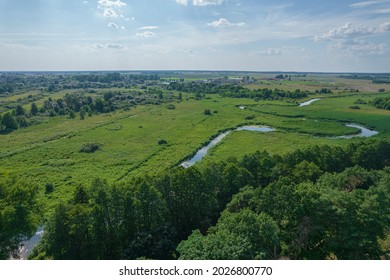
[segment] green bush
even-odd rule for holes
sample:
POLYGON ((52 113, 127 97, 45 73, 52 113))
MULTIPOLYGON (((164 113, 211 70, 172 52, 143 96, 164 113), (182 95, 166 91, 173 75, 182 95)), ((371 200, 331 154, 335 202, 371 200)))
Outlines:
POLYGON ((79 151, 85 153, 93 153, 100 149, 101 149, 102 144, 96 143, 87 143, 85 144, 81 147, 79 151))

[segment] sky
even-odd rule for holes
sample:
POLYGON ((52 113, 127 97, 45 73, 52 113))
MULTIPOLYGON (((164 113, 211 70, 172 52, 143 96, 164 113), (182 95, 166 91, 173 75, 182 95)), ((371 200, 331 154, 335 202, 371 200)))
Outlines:
POLYGON ((259 0, 0 0, 0 71, 29 71, 156 70, 211 70, 333 72, 390 72, 390 0, 361 1, 347 0, 303 0, 299 1, 259 0))

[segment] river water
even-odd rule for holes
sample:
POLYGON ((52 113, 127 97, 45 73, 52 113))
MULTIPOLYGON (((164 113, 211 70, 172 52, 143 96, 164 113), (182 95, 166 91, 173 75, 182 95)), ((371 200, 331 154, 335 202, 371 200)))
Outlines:
POLYGON ((233 131, 249 131, 266 132, 270 132, 275 131, 275 129, 270 127, 262 126, 241 126, 234 130, 231 130, 223 133, 219 135, 215 138, 207 145, 198 150, 194 156, 189 160, 186 161, 182 163, 181 164, 182 167, 187 168, 193 165, 197 162, 203 159, 206 155, 209 149, 210 149, 218 144, 219 142, 233 131))
POLYGON ((312 99, 302 103, 300 103, 299 107, 302 107, 307 106, 313 103, 314 102, 322 100, 318 98, 316 99, 312 99))
MULTIPOLYGON (((270 127, 264 126, 243 126, 236 129, 225 132, 219 135, 215 138, 207 145, 198 150, 194 156, 190 159, 180 164, 182 167, 187 168, 193 165, 197 162, 203 159, 211 148, 215 146, 224 138, 232 132, 237 131, 254 131, 261 132, 265 133, 275 131, 275 129, 270 127)), ((373 130, 368 129, 360 125, 354 124, 346 124, 345 126, 359 129, 361 131, 357 134, 332 137, 326 137, 332 139, 347 139, 357 137, 370 137, 379 133, 373 130)))
POLYGON ((346 124, 345 126, 359 129, 360 131, 360 133, 356 134, 342 136, 332 137, 330 138, 334 139, 348 139, 356 137, 371 137, 379 133, 378 131, 371 130, 364 127, 360 125, 354 124, 346 124))
POLYGON ((19 259, 22 260, 27 260, 28 256, 36 245, 40 242, 44 233, 44 230, 42 226, 39 226, 34 236, 32 237, 28 240, 21 243, 19 249, 19 259))

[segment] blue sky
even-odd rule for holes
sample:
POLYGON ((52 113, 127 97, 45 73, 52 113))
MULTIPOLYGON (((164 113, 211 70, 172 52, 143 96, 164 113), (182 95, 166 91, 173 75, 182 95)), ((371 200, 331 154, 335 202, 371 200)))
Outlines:
POLYGON ((276 71, 369 72, 390 72, 390 0, 353 1, 319 0, 284 1, 246 0, 0 0, 0 71, 15 70, 219 70, 276 71))

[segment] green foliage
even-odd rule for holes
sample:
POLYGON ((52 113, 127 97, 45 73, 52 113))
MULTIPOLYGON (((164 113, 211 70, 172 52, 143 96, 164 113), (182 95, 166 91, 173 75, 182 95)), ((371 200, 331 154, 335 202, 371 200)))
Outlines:
POLYGON ((176 108, 177 107, 173 104, 169 104, 165 107, 168 109, 172 110, 176 108))
POLYGON ((350 106, 350 109, 358 110, 361 108, 359 106, 353 105, 354 106, 350 106))
POLYGON ((17 116, 21 116, 25 115, 25 111, 23 107, 21 105, 17 105, 16 109, 15 110, 15 115, 17 116))
POLYGON ((80 112, 80 120, 84 120, 85 118, 85 112, 86 111, 82 110, 80 112))
POLYGON ((158 145, 166 145, 168 142, 167 141, 163 139, 160 139, 157 141, 158 145))
POLYGON ((72 111, 70 111, 68 116, 69 116, 70 119, 74 119, 75 117, 75 113, 72 111))
POLYGON ((38 113, 39 112, 38 107, 36 104, 37 103, 31 103, 31 107, 30 111, 31 115, 36 116, 38 113))
POLYGON ((356 104, 367 104, 367 102, 360 98, 358 99, 353 103, 356 104))
POLYGON ((187 240, 180 243, 177 249, 180 254, 180 259, 188 259, 220 260, 247 259, 251 260, 258 259, 268 259, 273 257, 274 250, 278 243, 278 227, 271 217, 264 213, 258 215, 247 209, 237 213, 224 212, 216 227, 210 229, 210 233, 203 237, 199 231, 194 231, 187 240))
POLYGON ((107 259, 136 258, 144 257, 151 258, 171 258, 175 247, 173 242, 174 234, 170 228, 165 226, 167 211, 162 196, 157 189, 144 178, 136 181, 127 186, 109 186, 106 181, 95 180, 89 189, 78 187, 75 191, 73 198, 69 203, 58 205, 45 226, 45 232, 42 243, 35 250, 30 258, 77 259, 107 259))
POLYGON ((390 97, 383 97, 379 98, 376 98, 369 103, 376 108, 381 109, 390 110, 390 97))
POLYGON ((180 240, 184 238, 194 230, 198 228, 204 231, 210 226, 216 214, 217 204, 213 189, 207 187, 201 174, 196 168, 188 168, 190 169, 178 170, 174 170, 161 178, 162 179, 157 182, 158 188, 162 194, 168 209, 170 218, 170 222, 175 229, 180 240))
POLYGON ((14 116, 9 112, 8 112, 4 114, 1 119, 1 126, 2 126, 7 130, 14 130, 18 129, 18 124, 14 116))
POLYGON ((20 242, 27 240, 34 234, 39 222, 39 208, 37 202, 37 188, 32 185, 14 178, 1 178, 0 181, 0 259, 7 259, 12 256, 17 258, 20 242))
POLYGON ((79 152, 86 153, 93 153, 101 149, 102 145, 103 144, 97 143, 88 143, 84 144, 80 149, 79 152))
POLYGON ((53 192, 54 190, 54 185, 51 183, 46 183, 45 186, 45 194, 49 194, 53 192))
POLYGON ((205 115, 211 115, 211 110, 209 109, 205 109, 204 112, 205 115))
POLYGON ((290 98, 294 99, 307 97, 309 92, 299 91, 288 91, 276 89, 274 90, 268 88, 251 90, 240 85, 232 83, 233 84, 225 83, 213 82, 209 83, 189 82, 174 82, 169 84, 166 88, 169 90, 175 90, 180 92, 195 93, 195 99, 202 99, 204 94, 218 94, 224 97, 243 98, 262 99, 266 100, 271 99, 277 100, 276 99, 290 98))
MULTIPOLYGON (((297 151, 283 157, 272 158, 265 153, 244 156, 243 163, 253 176, 256 188, 244 187, 245 183, 241 182, 239 191, 228 204, 216 226, 209 229, 207 235, 195 232, 177 247, 182 259, 199 259, 272 258, 287 257, 291 259, 323 259, 327 258, 350 259, 377 259, 384 254, 378 240, 383 239, 388 231, 390 214, 388 206, 390 195, 388 173, 366 170, 359 166, 347 167, 353 163, 354 152, 365 148, 372 149, 372 143, 359 146, 352 145, 346 149, 348 153, 338 148, 317 147, 313 150, 297 151), (267 215, 274 224, 273 239, 269 236, 264 240, 275 240, 271 245, 261 247, 267 249, 258 254, 250 250, 254 245, 242 235, 237 238, 237 233, 254 230, 260 231, 254 226, 255 222, 242 223, 232 218, 234 230, 227 230, 224 219, 249 210, 255 215, 267 215), (344 164, 339 163, 333 155, 344 155, 344 164), (276 172, 261 173, 276 168, 280 171, 276 172), (321 176, 324 171, 333 171, 333 173, 326 173, 321 176), (244 244, 245 248, 241 248, 236 244, 244 244), (265 187, 261 187, 262 182, 266 182, 265 187), (332 166, 333 159, 337 165, 332 166), (235 248, 231 252, 228 248, 235 248), (316 157, 311 153, 316 152, 316 157)), ((213 167, 214 175, 204 178, 213 178, 214 182, 225 181, 226 186, 233 186, 232 181, 224 179, 235 173, 231 168, 224 174, 213 167)), ((385 144, 381 142, 375 142, 375 150, 386 151, 385 144)), ((206 166, 206 174, 211 172, 212 164, 206 166)), ((382 164, 390 158, 387 154, 386 159, 382 157, 382 164)), ((253 244, 261 244, 260 240, 256 240, 253 244)), ((377 162, 379 169, 384 167, 377 162)))
POLYGON ((247 120, 252 120, 256 118, 254 115, 248 115, 247 117, 246 115, 244 119, 247 120))

